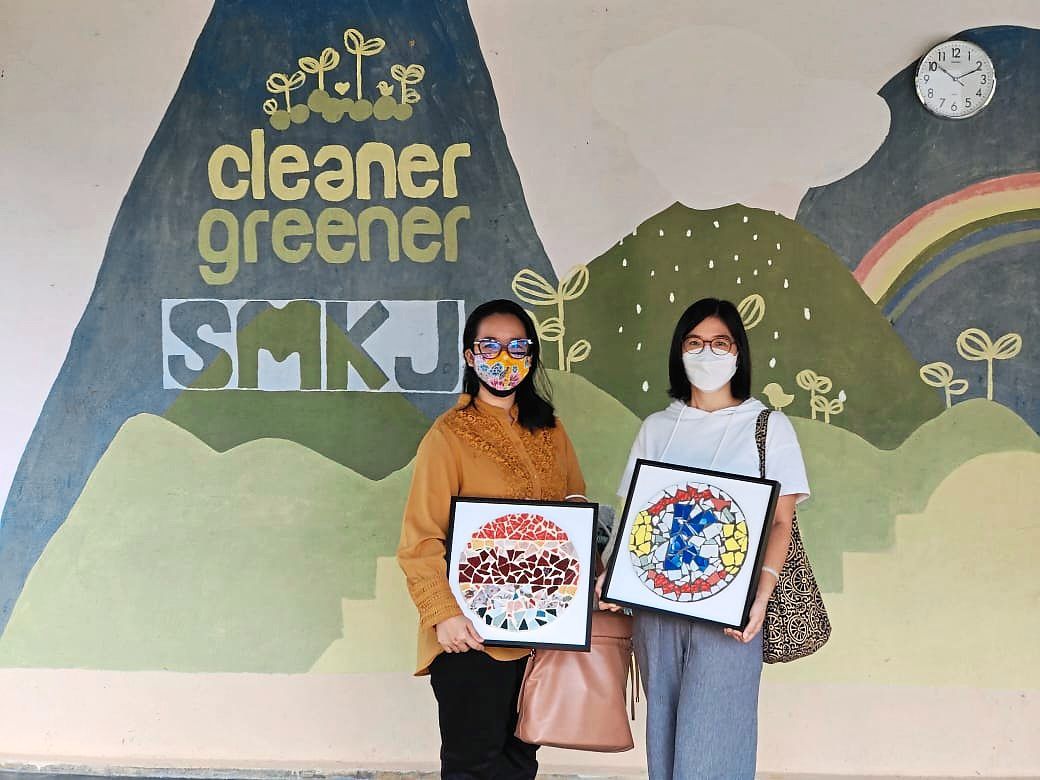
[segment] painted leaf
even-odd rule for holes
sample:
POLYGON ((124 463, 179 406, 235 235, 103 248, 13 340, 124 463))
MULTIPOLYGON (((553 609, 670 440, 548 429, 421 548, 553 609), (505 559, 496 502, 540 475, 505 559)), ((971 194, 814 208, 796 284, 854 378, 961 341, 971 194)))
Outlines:
POLYGON ((264 111, 267 115, 271 115, 278 110, 278 106, 277 102, 273 97, 264 101, 262 105, 264 111))
POLYGON ((823 376, 817 376, 815 381, 814 390, 818 393, 826 394, 831 391, 833 383, 830 378, 823 376))
POLYGON ((299 87, 306 81, 306 76, 303 71, 298 70, 291 75, 288 80, 288 88, 291 90, 299 87))
POLYGON ((406 70, 404 66, 398 63, 399 64, 393 64, 390 69, 390 73, 393 78, 398 81, 403 81, 406 77, 406 70))
POLYGON ((744 298, 738 305, 738 311, 746 329, 749 330, 758 325, 763 319, 765 312, 765 301, 763 296, 757 293, 754 293, 744 298))
POLYGON ((819 395, 812 396, 810 403, 811 409, 817 412, 829 412, 829 399, 819 395))
POLYGON ((298 63, 300 69, 306 73, 315 74, 319 71, 320 65, 318 59, 309 56, 299 58, 298 63))
POLYGON ((523 269, 514 276, 511 287, 514 293, 524 302, 539 305, 553 304, 557 302, 557 292, 554 287, 539 274, 531 269, 523 269))
POLYGON ((365 41, 360 50, 360 53, 364 55, 369 56, 379 53, 384 49, 386 44, 384 39, 376 37, 365 41))
POLYGON ((993 357, 1001 360, 1011 358, 1019 354, 1022 348, 1022 337, 1016 333, 1008 333, 998 339, 993 347, 993 357))
POLYGON ((967 391, 969 384, 967 380, 962 379, 958 379, 949 383, 947 387, 948 392, 952 395, 962 395, 967 391))
POLYGON ((951 366, 945 362, 939 361, 922 366, 919 372, 921 379, 927 384, 933 387, 941 388, 947 386, 953 378, 953 370, 951 366))
POLYGON ((561 284, 560 291, 562 299, 566 301, 575 300, 583 294, 587 288, 589 281, 589 273, 587 265, 579 265, 570 271, 561 284))
POLYGON ((345 48, 349 53, 358 54, 365 42, 364 36, 357 29, 349 28, 344 33, 344 44, 345 48))
POLYGON ((813 390, 817 377, 816 373, 808 368, 799 372, 796 376, 796 382, 801 389, 809 390, 813 390))
POLYGON ((591 345, 589 341, 585 339, 580 339, 571 345, 567 353, 567 363, 568 369, 571 364, 583 361, 587 359, 591 352, 591 345))
POLYGON ((560 318, 555 316, 547 318, 538 324, 538 332, 541 339, 551 342, 556 342, 560 340, 565 333, 565 328, 563 323, 560 318))
POLYGON ((967 360, 976 361, 986 360, 992 357, 993 344, 988 334, 978 328, 968 328, 957 337, 956 346, 958 353, 967 360))
POLYGON ((287 74, 281 73, 272 73, 269 77, 266 83, 266 87, 269 92, 278 93, 286 91, 288 87, 289 78, 287 74))
POLYGON ((322 70, 327 71, 336 67, 340 61, 340 55, 333 47, 327 47, 322 52, 320 56, 320 63, 322 70))

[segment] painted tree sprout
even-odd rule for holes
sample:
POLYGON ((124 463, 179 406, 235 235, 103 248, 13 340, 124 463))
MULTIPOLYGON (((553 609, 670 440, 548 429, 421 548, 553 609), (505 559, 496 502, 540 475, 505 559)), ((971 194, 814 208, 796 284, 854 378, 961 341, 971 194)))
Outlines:
POLYGON ((332 86, 333 95, 326 87, 326 79, 341 63, 341 55, 335 48, 327 47, 316 57, 307 55, 298 59, 299 69, 292 74, 274 73, 268 80, 267 87, 270 92, 284 96, 286 107, 281 109, 277 100, 267 99, 262 106, 273 128, 283 130, 306 121, 312 113, 319 114, 329 123, 338 123, 345 116, 358 123, 373 117, 381 122, 393 119, 403 121, 413 116, 413 105, 421 99, 415 87, 425 76, 425 68, 418 64, 393 64, 389 73, 400 87, 401 94, 399 102, 394 96, 395 86, 385 79, 377 83, 378 97, 374 102, 363 95, 365 59, 374 57, 384 51, 387 44, 383 38, 366 36, 357 28, 348 28, 343 35, 344 52, 354 56, 354 81, 333 81, 332 86), (293 105, 288 93, 302 87, 308 76, 313 76, 316 83, 304 104, 293 105), (352 85, 355 90, 354 98, 349 95, 352 85))
POLYGON ((556 314, 540 321, 534 313, 529 312, 537 327, 539 338, 543 341, 557 344, 559 370, 570 372, 573 364, 586 360, 591 352, 591 343, 586 339, 580 339, 574 342, 565 350, 565 340, 564 303, 578 298, 586 291, 589 281, 588 267, 581 264, 570 271, 555 287, 539 274, 531 269, 523 269, 515 275, 512 281, 512 289, 519 299, 531 305, 556 307, 556 314))
POLYGON ((356 61, 356 88, 357 94, 356 101, 361 101, 363 97, 362 90, 362 79, 363 73, 362 62, 365 57, 373 56, 383 51, 386 45, 385 39, 375 37, 367 40, 360 31, 354 28, 349 28, 344 33, 344 48, 349 53, 355 55, 356 61))
MULTIPOLYGON (((968 328, 961 332, 956 341, 957 352, 964 359, 975 362, 986 361, 987 367, 986 396, 987 400, 993 400, 994 386, 994 361, 1011 359, 1020 353, 1023 345, 1022 336, 1017 333, 1006 333, 995 341, 983 330, 978 328, 968 328)), ((954 368, 941 360, 923 366, 919 371, 922 381, 931 386, 944 390, 947 408, 952 408, 953 397, 962 395, 968 390, 969 384, 965 379, 954 379, 954 368)))
POLYGON ((292 123, 299 124, 304 122, 310 117, 310 108, 305 104, 298 104, 293 106, 290 96, 291 92, 303 86, 306 78, 304 72, 298 70, 291 75, 284 73, 276 72, 271 74, 266 83, 266 87, 269 92, 284 95, 285 107, 284 111, 277 109, 277 102, 272 106, 270 100, 264 102, 264 109, 269 115, 272 126, 280 130, 286 130, 292 123))
POLYGON ((847 396, 844 390, 840 391, 837 397, 833 399, 828 398, 826 394, 830 392, 833 386, 832 380, 828 377, 820 375, 810 369, 806 369, 799 372, 796 376, 797 386, 810 392, 810 401, 811 419, 816 420, 822 418, 825 423, 829 424, 832 416, 844 411, 847 396))
POLYGON ((993 400, 993 371, 994 361, 1011 359, 1019 354, 1022 348, 1022 338, 1020 334, 1014 333, 1008 333, 1000 337, 994 342, 986 332, 978 328, 968 328, 959 335, 956 342, 957 351, 965 359, 971 361, 987 361, 987 400, 993 400))
POLYGON ((322 92, 328 95, 325 89, 324 74, 336 68, 340 62, 340 54, 334 49, 327 46, 318 57, 303 57, 298 60, 298 65, 303 72, 317 76, 318 84, 315 91, 322 92))
POLYGON ((922 366, 919 372, 921 379, 930 386, 944 390, 946 405, 947 410, 952 407, 952 400, 954 396, 964 395, 969 386, 968 380, 954 378, 954 369, 947 363, 940 361, 922 366))

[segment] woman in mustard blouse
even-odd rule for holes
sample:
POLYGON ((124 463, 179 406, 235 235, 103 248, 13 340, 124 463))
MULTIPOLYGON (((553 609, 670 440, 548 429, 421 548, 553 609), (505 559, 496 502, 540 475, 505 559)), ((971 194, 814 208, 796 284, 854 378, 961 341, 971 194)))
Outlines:
POLYGON ((461 610, 449 586, 446 570, 445 545, 452 496, 483 497, 557 501, 585 493, 585 485, 572 444, 555 414, 539 372, 539 346, 534 323, 519 305, 509 300, 494 300, 478 306, 467 319, 463 336, 465 368, 462 394, 457 405, 436 420, 418 447, 397 556, 419 614, 418 675, 429 674, 439 710, 442 778, 530 779, 537 775, 536 747, 515 738, 517 696, 530 650, 484 647, 474 626, 461 610))

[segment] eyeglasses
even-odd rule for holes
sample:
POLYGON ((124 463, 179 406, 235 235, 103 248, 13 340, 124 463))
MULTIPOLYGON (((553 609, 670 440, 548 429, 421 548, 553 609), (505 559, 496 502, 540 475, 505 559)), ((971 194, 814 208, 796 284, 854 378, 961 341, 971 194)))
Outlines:
POLYGON ((532 350, 533 340, 526 338, 513 339, 504 345, 495 338, 483 338, 474 342, 473 346, 474 352, 488 359, 498 358, 504 348, 510 356, 517 359, 521 359, 529 356, 532 350))
POLYGON ((720 336, 707 341, 695 336, 689 336, 684 339, 683 344, 683 351, 689 353, 701 353, 706 345, 710 345, 711 352, 717 355, 724 355, 729 353, 733 346, 733 340, 728 337, 720 336))

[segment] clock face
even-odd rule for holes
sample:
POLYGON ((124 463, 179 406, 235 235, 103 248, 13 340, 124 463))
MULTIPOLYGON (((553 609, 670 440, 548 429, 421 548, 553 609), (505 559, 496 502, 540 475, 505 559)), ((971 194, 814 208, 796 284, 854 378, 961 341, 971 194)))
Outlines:
POLYGON ((955 40, 942 43, 933 48, 920 62, 915 80, 917 95, 926 108, 942 118, 961 119, 975 115, 987 105, 993 95, 996 84, 994 68, 989 56, 976 44, 955 40))

